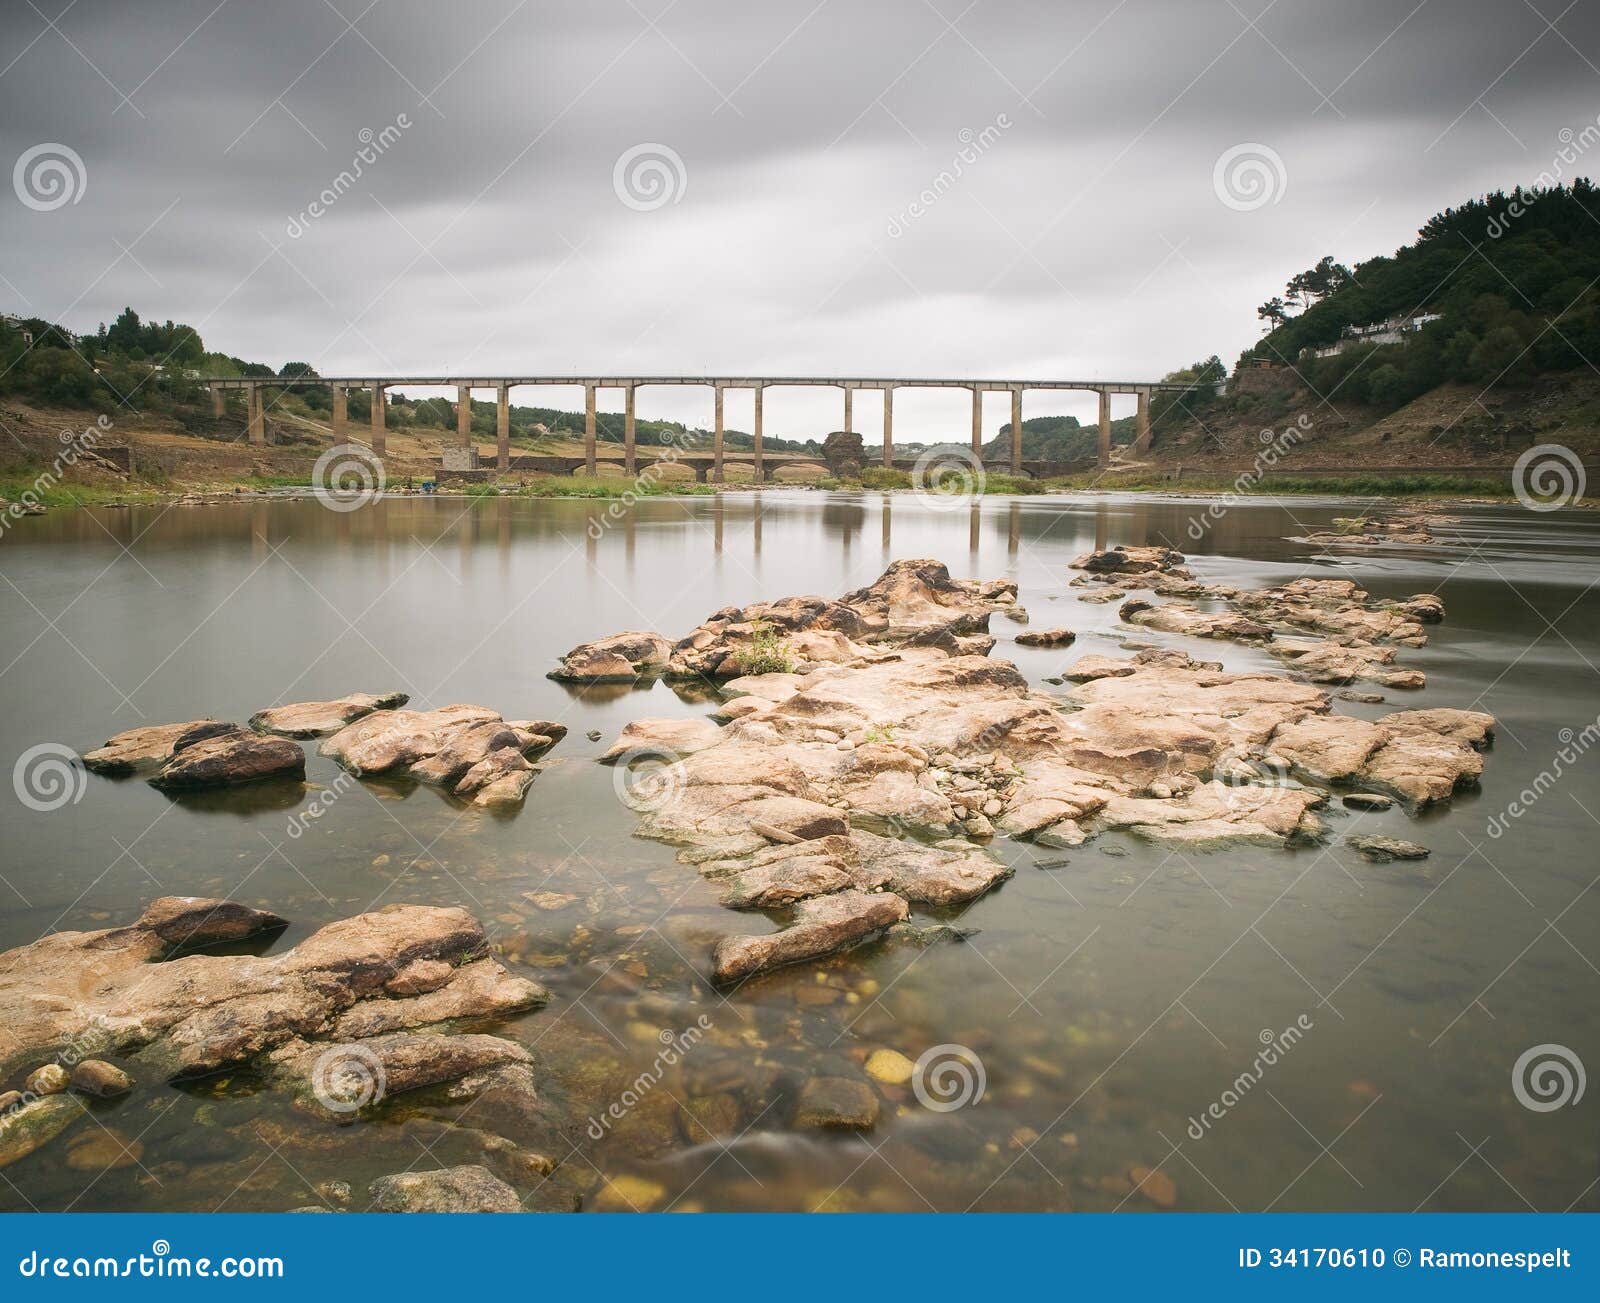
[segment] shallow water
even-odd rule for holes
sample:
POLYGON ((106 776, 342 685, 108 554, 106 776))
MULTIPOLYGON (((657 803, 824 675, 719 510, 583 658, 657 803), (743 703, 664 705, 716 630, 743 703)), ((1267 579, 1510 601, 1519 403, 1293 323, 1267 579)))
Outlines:
MULTIPOLYGON (((547 1122, 514 1140, 562 1164, 529 1204, 559 1207, 608 1176, 633 1175, 659 1208, 1101 1209, 1150 1207, 1126 1177, 1139 1164, 1171 1176, 1179 1209, 1600 1209, 1597 1088, 1574 1107, 1532 1112, 1513 1093, 1512 1064, 1530 1047, 1553 1042, 1600 1067, 1600 755, 1581 758, 1498 838, 1486 826, 1600 710, 1600 608, 1590 590, 1600 558, 1600 525, 1591 515, 1470 507, 1448 544, 1329 553, 1291 539, 1360 508, 1331 499, 1236 504, 1195 543, 1196 503, 1145 496, 1014 499, 937 511, 909 497, 775 492, 637 503, 393 499, 339 514, 311 500, 68 512, 22 521, 0 543, 0 732, 8 765, 41 742, 86 749, 125 727, 210 714, 237 720, 273 703, 401 687, 422 707, 462 701, 569 725, 519 815, 495 818, 416 785, 341 783, 320 818, 295 820, 341 772, 311 748, 307 789, 272 786, 173 801, 141 782, 90 777, 77 802, 38 812, 1 790, 0 946, 129 920, 155 894, 231 895, 292 918, 279 950, 331 920, 397 900, 462 905, 483 920, 503 961, 551 988, 550 1006, 497 1029, 534 1049, 547 1122), (704 980, 715 938, 761 921, 729 912, 669 848, 638 840, 608 770, 589 762, 630 718, 706 712, 666 687, 572 690, 544 678, 561 651, 624 627, 680 635, 720 606, 797 593, 839 594, 872 581, 893 558, 938 557, 959 577, 1015 577, 1035 628, 1067 624, 1080 638, 1064 651, 1015 648, 1003 617, 992 630, 1035 687, 1081 653, 1118 651, 1116 606, 1079 603, 1066 563, 1096 544, 1178 545, 1203 579, 1252 586, 1308 574, 1350 577, 1382 596, 1438 590, 1448 619, 1399 663, 1427 671, 1427 689, 1341 710, 1370 717, 1414 704, 1484 708, 1501 721, 1481 791, 1423 819, 1329 811, 1334 836, 1324 848, 1182 853, 1115 835, 1068 853, 999 841, 1017 875, 959 915, 975 937, 922 949, 884 944, 755 980, 725 999, 704 980), (916 1058, 947 1043, 975 1052, 987 1082, 981 1099, 945 1113, 922 1106, 908 1087, 879 1086, 883 1116, 865 1137, 793 1131, 794 1094, 808 1075, 854 1075, 879 1046, 916 1058), (611 1128, 594 1123, 658 1059, 664 1038, 704 1017, 710 1028, 611 1128), (1222 1117, 1195 1123, 1250 1065, 1264 1036, 1303 1020, 1311 1027, 1222 1117), (1369 865, 1339 843, 1355 827, 1426 842, 1434 853, 1423 865, 1369 865), (524 895, 570 893, 576 903, 546 911, 524 895)), ((150 1079, 94 1119, 140 1144, 139 1162, 109 1169, 77 1130, 0 1173, 0 1209, 278 1209, 316 1202, 317 1182, 365 1183, 382 1172, 478 1159, 471 1107, 403 1096, 377 1118, 338 1128, 297 1115, 281 1094, 237 1074, 177 1088, 150 1079)), ((1237 667, 1279 667, 1258 651, 1139 632, 1237 667)))

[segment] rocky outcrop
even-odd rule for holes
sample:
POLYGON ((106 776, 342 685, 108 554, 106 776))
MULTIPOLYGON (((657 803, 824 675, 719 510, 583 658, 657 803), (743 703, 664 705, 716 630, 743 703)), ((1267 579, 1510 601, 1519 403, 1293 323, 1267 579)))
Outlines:
POLYGON ((375 712, 343 728, 323 742, 319 750, 359 777, 400 774, 443 787, 481 807, 514 807, 520 803, 536 772, 529 760, 545 753, 567 734, 565 726, 549 721, 507 721, 495 712, 471 705, 454 705, 430 711, 391 710, 375 712))
POLYGON ((1211 639, 1223 639, 1241 642, 1265 642, 1273 638, 1273 629, 1260 621, 1232 613, 1202 611, 1191 603, 1178 601, 1157 605, 1142 598, 1132 598, 1119 607, 1119 617, 1128 623, 1158 631, 1211 639))
POLYGON ((347 724, 379 710, 394 709, 405 705, 410 698, 403 691, 381 694, 355 693, 333 700, 291 704, 264 709, 251 716, 248 722, 251 729, 297 739, 307 739, 333 733, 347 724))
POLYGON ((83 762, 90 771, 114 777, 155 770, 169 761, 180 747, 211 737, 238 731, 238 725, 226 721, 206 718, 182 723, 141 727, 116 734, 103 745, 83 754, 83 762))
POLYGON ((327 925, 280 955, 190 954, 165 958, 175 948, 237 940, 284 926, 284 919, 237 903, 203 898, 165 897, 155 901, 133 925, 94 932, 58 932, 0 957, 0 1024, 5 1026, 3 1071, 76 1043, 91 1043, 169 1080, 262 1061, 275 1050, 300 1041, 312 1047, 335 1035, 361 1030, 359 1018, 368 1017, 368 1031, 432 1025, 444 1018, 501 1016, 543 1003, 542 988, 511 975, 486 955, 487 941, 480 925, 463 910, 399 904, 327 925), (453 973, 445 984, 426 996, 393 996, 387 984, 420 960, 443 961, 453 973))
MULTIPOLYGON (((875 583, 835 601, 812 595, 721 609, 672 647, 666 673, 674 677, 725 680, 773 670, 806 673, 822 665, 850 663, 869 656, 881 645, 939 645, 953 652, 986 652, 993 643, 986 632, 991 613, 1015 603, 1015 584, 1005 579, 986 583, 952 580, 944 564, 926 559, 895 562, 875 583)), ((591 673, 579 674, 571 667, 590 666, 617 641, 657 636, 626 634, 583 645, 569 652, 556 676, 595 678, 591 673)))
POLYGON ((578 646, 564 656, 559 667, 547 676, 560 681, 585 683, 632 682, 642 677, 660 672, 666 668, 672 649, 669 640, 654 632, 628 631, 578 646))
MULTIPOLYGON (((867 939, 903 921, 911 907, 957 908, 994 888, 1009 872, 984 846, 997 834, 1071 847, 1110 829, 1196 848, 1247 842, 1282 846, 1324 837, 1319 810, 1332 787, 1395 793, 1415 808, 1475 780, 1493 720, 1467 712, 1399 712, 1374 723, 1332 715, 1329 695, 1314 684, 1271 673, 1230 673, 1175 648, 1146 648, 1130 659, 1080 657, 1063 675, 1075 683, 1058 697, 1036 695, 1011 663, 961 651, 960 643, 1016 598, 1009 584, 958 584, 930 562, 894 566, 878 583, 838 600, 808 598, 720 612, 673 653, 720 675, 736 630, 760 621, 826 631, 843 642, 839 660, 735 678, 717 715, 726 726, 642 721, 606 754, 647 751, 658 763, 628 802, 640 815, 639 834, 678 846, 680 858, 717 883, 726 907, 778 912, 778 932, 724 939, 712 959, 717 981, 733 981, 867 939), (687 747, 649 745, 670 740, 669 728, 684 728, 687 747)), ((1252 616, 1136 601, 1129 606, 1180 614, 1182 631, 1274 641, 1274 630, 1252 616)), ((1290 637, 1285 650, 1330 674, 1335 649, 1372 671, 1389 664, 1393 648, 1290 637)), ((1092 562, 1108 574, 1158 575, 1178 583, 1178 554, 1151 548, 1092 562)), ((1297 588, 1294 603, 1355 601, 1347 590, 1297 588)), ((1421 615, 1421 600, 1395 619, 1421 615)))
POLYGON ((598 759, 603 763, 612 763, 636 757, 679 757, 689 755, 716 744, 720 740, 721 730, 716 723, 704 718, 688 718, 676 719, 648 718, 633 721, 626 725, 615 741, 598 759))
POLYGON ((170 791, 194 790, 238 785, 274 779, 304 779, 305 755, 300 746, 286 738, 266 736, 242 728, 228 732, 181 738, 174 747, 172 755, 149 780, 153 786, 170 791))

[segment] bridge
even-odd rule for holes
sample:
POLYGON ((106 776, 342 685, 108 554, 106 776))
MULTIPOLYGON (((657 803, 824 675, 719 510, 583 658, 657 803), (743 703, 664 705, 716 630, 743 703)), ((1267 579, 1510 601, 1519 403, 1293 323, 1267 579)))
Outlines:
MULTIPOLYGON (((629 475, 637 473, 639 461, 635 438, 637 389, 654 386, 711 387, 714 395, 713 445, 707 470, 714 483, 724 480, 724 395, 729 389, 754 391, 753 458, 756 480, 767 478, 768 463, 815 459, 766 454, 763 445, 763 394, 770 387, 827 387, 843 391, 843 432, 853 433, 853 399, 858 390, 877 390, 883 395, 882 466, 897 467, 893 449, 893 395, 899 389, 964 389, 972 394, 971 448, 975 458, 982 458, 982 402, 984 393, 1009 392, 1011 400, 1009 471, 1024 474, 1022 451, 1023 394, 1028 391, 1079 391, 1099 394, 1097 465, 1110 465, 1112 395, 1131 395, 1137 398, 1134 452, 1139 455, 1150 446, 1149 401, 1154 392, 1193 392, 1205 386, 1192 383, 1145 381, 896 378, 601 375, 597 376, 213 377, 200 380, 210 388, 215 415, 224 416, 229 391, 246 392, 248 441, 253 444, 266 443, 263 389, 322 387, 331 388, 334 438, 342 443, 348 436, 347 395, 353 389, 372 393, 370 446, 375 457, 386 453, 384 391, 393 388, 455 388, 459 447, 446 453, 445 469, 474 470, 478 460, 471 434, 471 396, 474 390, 494 390, 497 402, 496 470, 513 469, 509 440, 510 389, 525 386, 582 387, 585 392, 585 450, 581 464, 587 473, 593 474, 599 460, 596 435, 597 395, 601 390, 623 390, 625 397, 623 468, 629 475)), ((517 462, 572 462, 575 474, 577 458, 517 458, 517 462)), ((681 455, 677 460, 693 464, 697 459, 681 455)))

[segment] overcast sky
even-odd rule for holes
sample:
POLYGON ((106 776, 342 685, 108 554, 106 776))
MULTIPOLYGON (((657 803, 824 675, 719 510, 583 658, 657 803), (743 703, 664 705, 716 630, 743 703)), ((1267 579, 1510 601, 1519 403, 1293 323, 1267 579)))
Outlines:
MULTIPOLYGON (((8 167, 39 146, 64 146, 82 160, 82 178, 38 171, 55 151, 35 151, 0 207, 0 306, 88 331, 126 305, 198 326, 208 347, 275 364, 305 359, 327 374, 513 373, 808 374, 1148 379, 1217 351, 1229 364, 1258 331, 1254 308, 1324 252, 1349 262, 1397 248, 1437 208, 1547 172, 1564 140, 1600 115, 1600 5, 1553 0, 921 0, 752 3, 747 0, 456 0, 0 0, 0 154, 8 167), (390 141, 319 217, 311 207, 385 127, 390 141)), ((802 438, 839 426, 833 391, 769 393, 767 433, 802 438)), ((907 438, 964 434, 969 418, 964 396, 898 394, 895 431, 907 438)), ((709 390, 645 391, 640 414, 710 423, 709 390)), ((1038 395, 1026 411, 1092 414, 1092 401, 1038 395)), ((729 398, 729 424, 748 426, 748 397, 729 398)), ((877 403, 860 399, 857 428, 875 430, 877 403)), ((1008 417, 995 395, 986 426, 1008 417)))

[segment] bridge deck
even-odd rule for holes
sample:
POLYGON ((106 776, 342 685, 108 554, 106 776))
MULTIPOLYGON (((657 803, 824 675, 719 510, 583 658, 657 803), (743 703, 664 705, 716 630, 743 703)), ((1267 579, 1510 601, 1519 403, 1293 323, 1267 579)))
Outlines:
POLYGON ((266 377, 201 377, 199 383, 225 389, 242 389, 260 385, 283 387, 341 385, 351 388, 408 387, 496 389, 501 386, 564 386, 608 389, 653 386, 699 386, 729 388, 759 388, 788 386, 860 389, 929 388, 979 389, 996 392, 1027 390, 1071 390, 1131 394, 1141 392, 1185 392, 1206 386, 1171 382, 1119 380, 1033 380, 986 378, 879 378, 857 377, 577 375, 565 376, 368 376, 266 377))

